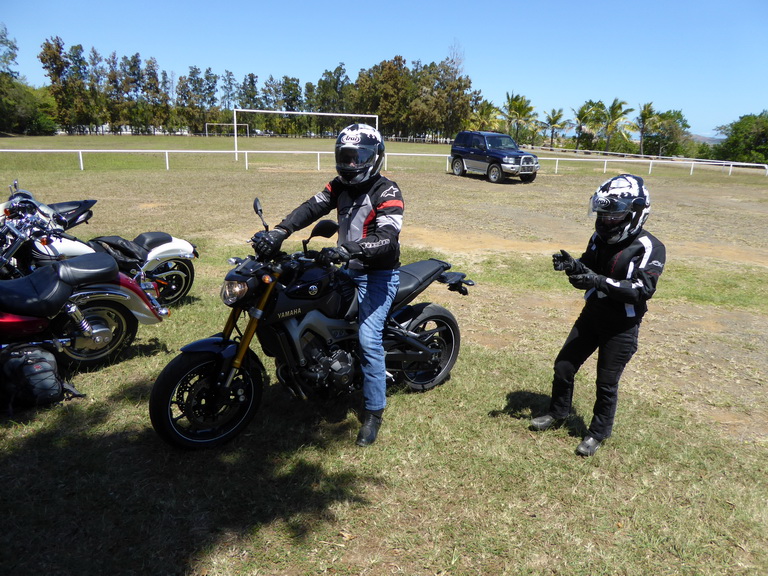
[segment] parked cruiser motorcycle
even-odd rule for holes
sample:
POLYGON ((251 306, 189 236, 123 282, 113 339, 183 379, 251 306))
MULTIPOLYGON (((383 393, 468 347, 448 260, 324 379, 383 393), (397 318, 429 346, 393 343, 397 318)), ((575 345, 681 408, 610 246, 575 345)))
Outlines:
POLYGON ((36 200, 28 191, 19 189, 16 181, 10 186, 11 194, 9 201, 24 199, 35 203, 42 218, 39 223, 53 233, 46 242, 35 241, 16 255, 17 267, 25 273, 30 272, 34 267, 78 255, 96 252, 107 252, 115 258, 121 271, 140 283, 147 282, 155 283, 158 288, 157 300, 166 306, 177 303, 188 294, 193 284, 195 272, 192 260, 199 255, 193 244, 164 232, 147 232, 139 235, 131 241, 118 236, 105 236, 94 238, 86 242, 63 232, 88 221, 93 214, 91 209, 97 200, 89 200, 53 203, 46 205, 36 200))
POLYGON ((20 344, 42 346, 58 353, 66 363, 81 368, 89 368, 110 363, 132 342, 136 334, 138 323, 158 323, 162 317, 158 309, 152 307, 143 290, 130 278, 120 273, 114 259, 106 254, 95 253, 76 257, 42 267, 21 278, 0 281, 0 350, 20 344))
MULTIPOLYGON (((337 223, 326 219, 317 223, 303 245, 303 251, 291 254, 281 252, 269 259, 260 254, 229 260, 237 266, 228 273, 221 290, 222 301, 232 309, 222 332, 184 346, 157 378, 150 393, 149 410, 153 428, 166 442, 182 448, 195 449, 220 445, 241 433, 256 414, 268 377, 262 361, 249 347, 255 336, 265 355, 275 359, 277 379, 299 398, 317 397, 327 399, 362 389, 362 376, 359 366, 356 286, 335 266, 317 264, 318 251, 308 249, 309 240, 317 236, 329 238, 338 231, 337 223), (246 326, 238 326, 242 318, 246 326)), ((449 290, 467 294, 467 287, 475 284, 462 273, 448 272, 451 264, 431 258, 400 267, 400 286, 385 327, 384 340, 389 384, 402 383, 417 391, 429 390, 448 379, 460 349, 460 330, 457 322, 449 310, 433 303, 410 303, 434 281, 447 284, 449 290)), ((258 198, 253 206, 267 232, 258 198)), ((250 239, 254 249, 264 231, 250 239)))
POLYGON ((0 343, 17 343, 13 330, 18 329, 20 338, 29 333, 28 325, 37 327, 30 334, 49 334, 50 338, 70 340, 67 347, 56 346, 69 364, 76 364, 84 368, 110 363, 134 340, 139 324, 156 324, 168 315, 168 310, 160 305, 153 296, 157 290, 151 282, 140 286, 135 280, 120 272, 114 258, 104 253, 93 253, 73 257, 71 266, 65 266, 71 259, 51 263, 24 274, 15 266, 18 250, 36 241, 45 244, 54 232, 45 229, 37 204, 27 198, 20 198, 6 204, 5 211, 7 217, 0 230, 0 268, 10 280, 0 280, 0 322, 4 326, 0 343), (50 278, 57 278, 77 289, 67 294, 67 308, 74 306, 73 324, 68 324, 65 317, 56 310, 63 304, 55 298, 49 303, 50 293, 57 297, 67 291, 50 278), (75 330, 92 331, 94 336, 73 336, 75 330), (28 322, 20 320, 18 316, 32 317, 28 322), (59 319, 51 320, 52 312, 59 314, 59 319))

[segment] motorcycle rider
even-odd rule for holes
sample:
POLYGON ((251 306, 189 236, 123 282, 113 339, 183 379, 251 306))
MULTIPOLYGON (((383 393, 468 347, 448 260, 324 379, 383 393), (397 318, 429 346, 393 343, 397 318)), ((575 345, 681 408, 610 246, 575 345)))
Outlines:
POLYGON ((590 212, 596 217, 595 230, 582 257, 574 259, 564 250, 552 256, 554 269, 566 273, 571 284, 579 290, 585 290, 585 305, 555 360, 551 399, 548 414, 531 419, 531 430, 542 431, 562 423, 569 414, 572 402, 575 374, 593 351, 598 350, 596 386, 596 396, 592 420, 586 435, 575 451, 581 456, 592 456, 611 434, 617 405, 619 380, 626 365, 637 350, 639 326, 647 309, 647 302, 653 295, 666 260, 665 245, 642 228, 650 212, 650 196, 642 178, 629 174, 622 174, 605 181, 590 198, 590 212))
POLYGON ((337 247, 322 249, 319 262, 344 264, 344 270, 357 285, 359 310, 358 316, 364 403, 362 422, 356 441, 360 447, 375 443, 386 404, 386 368, 382 336, 387 316, 399 285, 400 248, 399 235, 402 226, 404 207, 403 197, 397 184, 380 174, 386 148, 378 130, 366 124, 351 124, 339 133, 335 145, 336 177, 321 191, 300 205, 256 244, 256 251, 268 256, 278 251, 282 243, 290 234, 303 228, 336 209, 339 226, 337 247))

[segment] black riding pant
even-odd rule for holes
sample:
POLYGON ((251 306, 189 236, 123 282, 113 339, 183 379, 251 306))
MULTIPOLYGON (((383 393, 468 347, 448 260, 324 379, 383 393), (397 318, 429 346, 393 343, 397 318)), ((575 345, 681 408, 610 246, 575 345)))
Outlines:
POLYGON ((617 405, 619 381, 625 367, 637 350, 638 341, 639 321, 635 319, 618 323, 607 321, 604 316, 595 314, 585 309, 576 321, 555 361, 551 400, 549 413, 556 418, 563 419, 569 415, 572 403, 575 375, 586 360, 597 350, 598 354, 597 361, 596 394, 592 420, 587 433, 601 442, 611 435, 617 405))

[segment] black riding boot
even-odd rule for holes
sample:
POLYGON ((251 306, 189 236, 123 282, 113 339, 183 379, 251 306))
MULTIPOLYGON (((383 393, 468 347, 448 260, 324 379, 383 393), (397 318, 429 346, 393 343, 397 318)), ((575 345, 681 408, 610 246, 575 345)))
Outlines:
POLYGON ((356 444, 359 446, 367 446, 372 444, 375 442, 382 420, 383 409, 374 411, 365 410, 363 417, 362 424, 357 437, 356 444))

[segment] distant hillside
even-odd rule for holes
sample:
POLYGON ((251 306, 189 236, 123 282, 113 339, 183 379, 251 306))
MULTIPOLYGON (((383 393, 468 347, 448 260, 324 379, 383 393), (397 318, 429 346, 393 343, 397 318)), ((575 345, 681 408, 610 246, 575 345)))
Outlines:
POLYGON ((711 145, 719 144, 725 140, 724 138, 720 137, 720 138, 701 136, 702 135, 691 134, 691 138, 692 138, 694 142, 701 143, 705 143, 711 145))

